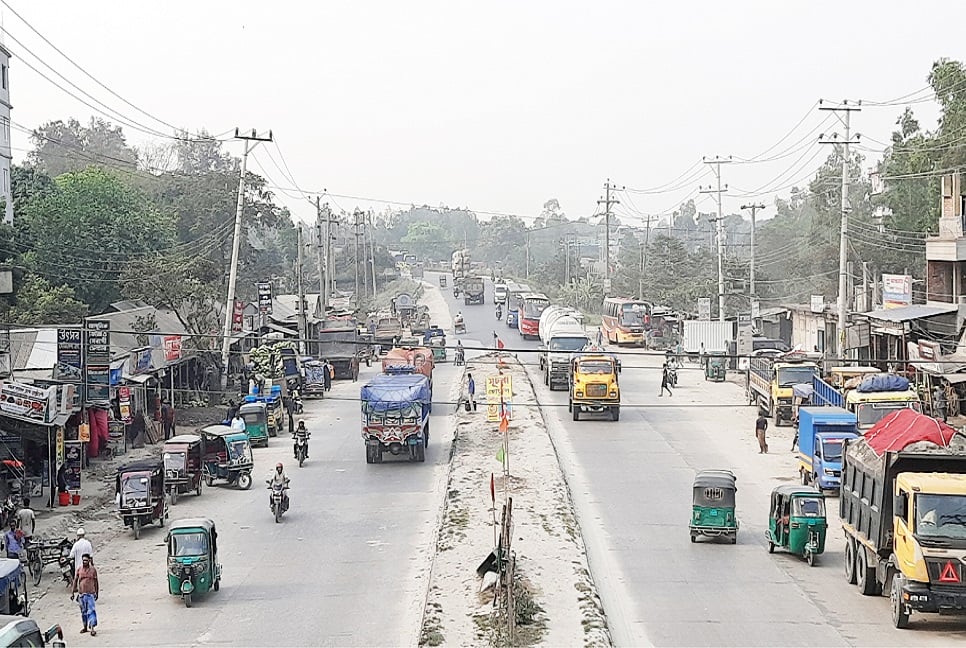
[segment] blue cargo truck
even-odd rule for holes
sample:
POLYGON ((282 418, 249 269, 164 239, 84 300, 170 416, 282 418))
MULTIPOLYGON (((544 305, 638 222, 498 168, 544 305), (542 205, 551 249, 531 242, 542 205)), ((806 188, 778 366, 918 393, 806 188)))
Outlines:
POLYGON ((857 437, 857 422, 856 415, 840 407, 807 406, 799 409, 798 453, 801 478, 803 485, 811 485, 824 490, 839 490, 841 483, 843 442, 857 437))

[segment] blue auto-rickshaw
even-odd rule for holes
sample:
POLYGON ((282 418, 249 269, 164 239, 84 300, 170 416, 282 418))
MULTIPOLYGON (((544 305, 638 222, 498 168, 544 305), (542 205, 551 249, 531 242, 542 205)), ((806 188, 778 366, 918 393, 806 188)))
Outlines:
POLYGON ((251 472, 254 466, 250 439, 246 431, 235 430, 225 425, 210 425, 200 430, 200 435, 205 439, 204 471, 206 482, 209 487, 213 486, 215 479, 224 480, 246 490, 252 486, 251 472))

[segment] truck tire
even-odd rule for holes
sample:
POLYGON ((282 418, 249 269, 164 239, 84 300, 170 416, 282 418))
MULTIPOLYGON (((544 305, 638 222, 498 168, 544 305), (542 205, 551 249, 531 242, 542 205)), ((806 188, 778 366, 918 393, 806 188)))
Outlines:
POLYGON ((845 575, 848 584, 855 585, 857 580, 856 577, 856 559, 855 540, 850 536, 846 536, 846 542, 844 559, 845 565, 845 575))
POLYGON ((413 457, 415 461, 420 462, 425 462, 425 447, 420 444, 413 447, 413 457))
POLYGON ((620 420, 620 407, 618 406, 614 406, 611 408, 611 412, 612 420, 616 422, 620 420))
POLYGON ((430 436, 430 422, 427 420, 424 430, 424 446, 428 447, 429 440, 430 436))
POLYGON ((808 486, 810 481, 808 474, 804 468, 800 468, 801 485, 808 486))
POLYGON ((908 608, 901 600, 901 593, 902 579, 901 575, 897 574, 892 579, 890 598, 892 613, 892 619, 894 627, 898 629, 903 629, 908 628, 910 616, 910 612, 908 608))
POLYGON ((573 421, 578 421, 579 419, 579 407, 573 404, 572 409, 572 415, 573 421))
POLYGON ((868 564, 868 553, 864 546, 856 546, 856 571, 857 585, 862 595, 867 596, 873 596, 877 594, 877 585, 875 567, 868 564))
POLYGON ((372 447, 368 445, 365 446, 366 458, 366 464, 370 464, 374 463, 373 453, 372 451, 372 447))

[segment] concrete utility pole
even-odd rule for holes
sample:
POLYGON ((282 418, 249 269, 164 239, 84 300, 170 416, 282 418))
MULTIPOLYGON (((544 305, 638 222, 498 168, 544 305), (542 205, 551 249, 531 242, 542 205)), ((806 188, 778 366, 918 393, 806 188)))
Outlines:
POLYGON ((625 187, 618 188, 610 183, 609 177, 604 184, 605 194, 604 198, 598 200, 598 205, 603 204, 605 208, 604 216, 605 220, 605 243, 604 266, 604 292, 606 297, 611 288, 610 269, 610 227, 611 205, 620 204, 620 201, 611 197, 612 191, 623 190, 625 187))
POLYGON ((244 140, 244 151, 240 166, 240 174, 235 218, 232 254, 227 294, 222 346, 222 369, 221 386, 223 392, 227 391, 232 327, 236 290, 237 274, 244 206, 245 180, 247 169, 247 157, 250 152, 259 142, 272 142, 272 131, 268 133, 267 137, 259 137, 254 128, 249 135, 242 135, 236 127, 234 138, 244 140))
POLYGON ((716 194, 717 214, 716 222, 717 246, 718 286, 718 293, 719 321, 725 322, 725 295, 723 265, 723 226, 722 203, 722 193, 727 192, 727 184, 722 190, 721 177, 721 164, 730 163, 732 158, 721 158, 717 156, 712 159, 703 158, 704 163, 711 165, 716 177, 717 189, 701 189, 701 193, 716 194))
POLYGON ((370 255, 369 259, 370 261, 372 277, 372 292, 374 298, 377 291, 377 284, 375 256, 374 227, 372 217, 372 211, 370 210, 368 214, 368 226, 367 230, 369 235, 370 255))
POLYGON ((305 298, 303 276, 303 240, 302 225, 300 222, 297 228, 297 248, 296 279, 297 284, 296 289, 298 304, 297 310, 299 343, 298 343, 300 354, 304 356, 306 353, 307 323, 305 298))
MULTIPOLYGON (((850 120, 851 112, 861 111, 861 101, 851 104, 845 99, 841 104, 827 105, 820 99, 819 110, 833 111, 844 127, 844 139, 840 141, 836 134, 831 138, 825 139, 824 134, 820 135, 820 142, 824 144, 842 144, 841 211, 838 300, 838 331, 839 343, 835 350, 840 357, 844 357, 845 332, 847 323, 847 283, 848 275, 847 270, 848 248, 848 215, 850 211, 848 196, 848 180, 849 146, 852 142, 850 127, 850 120)), ((857 133, 855 140, 856 144, 860 137, 857 133)))
POLYGON ((319 292, 323 309, 326 307, 327 299, 325 288, 326 280, 326 273, 323 262, 323 238, 322 215, 320 197, 316 196, 316 206, 317 216, 315 228, 316 241, 317 263, 319 278, 319 292))
POLYGON ((646 271, 647 249, 649 242, 651 216, 649 215, 645 217, 645 223, 646 229, 644 242, 641 248, 641 267, 639 285, 639 290, 638 299, 644 299, 644 276, 646 271))
POLYGON ((756 237, 756 212, 761 209, 765 209, 765 204, 754 204, 741 205, 741 210, 750 210, 751 216, 750 258, 749 281, 749 294, 753 300, 756 295, 755 277, 756 269, 756 261, 755 257, 756 253, 755 241, 756 237))
POLYGON ((531 231, 527 230, 526 234, 525 255, 526 253, 525 272, 526 280, 530 280, 530 232, 531 231))
POLYGON ((361 305, 360 290, 359 257, 359 212, 357 209, 353 214, 353 232, 355 245, 354 262, 355 290, 354 294, 356 306, 361 305))

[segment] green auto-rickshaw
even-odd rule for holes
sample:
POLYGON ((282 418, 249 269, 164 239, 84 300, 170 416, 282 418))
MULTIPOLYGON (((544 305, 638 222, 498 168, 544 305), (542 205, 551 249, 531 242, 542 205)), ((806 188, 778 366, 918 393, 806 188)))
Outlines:
POLYGON ((813 487, 791 485, 777 486, 772 492, 768 528, 765 532, 769 554, 773 552, 776 546, 784 548, 791 553, 803 556, 810 566, 814 565, 816 556, 824 552, 827 528, 824 494, 813 487))
POLYGON ((726 378, 726 365, 725 367, 726 358, 721 355, 711 355, 705 356, 705 381, 723 382, 726 378))
POLYGON ((261 402, 246 402, 240 406, 238 413, 245 423, 247 433, 252 446, 268 447, 269 437, 268 410, 266 404, 261 402))
POLYGON ((193 594, 206 594, 210 590, 219 591, 222 568, 218 562, 217 547, 217 533, 214 522, 208 518, 185 518, 171 522, 166 540, 167 546, 167 575, 169 594, 181 596, 186 607, 191 607, 193 594))
POLYGON ((721 537, 730 540, 730 544, 736 544, 739 525, 735 512, 736 476, 730 470, 707 470, 697 473, 693 483, 693 500, 691 521, 689 526, 691 542, 696 542, 698 536, 721 537))

